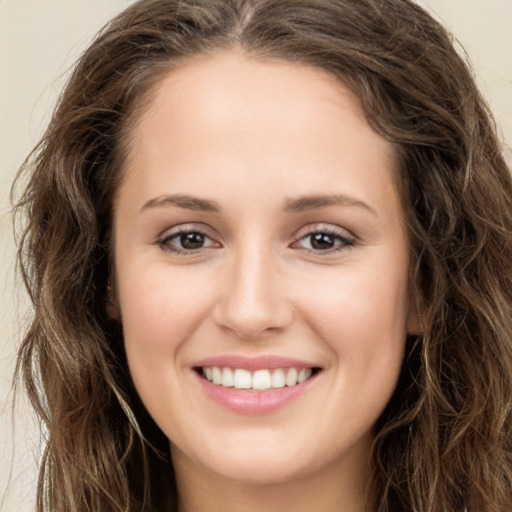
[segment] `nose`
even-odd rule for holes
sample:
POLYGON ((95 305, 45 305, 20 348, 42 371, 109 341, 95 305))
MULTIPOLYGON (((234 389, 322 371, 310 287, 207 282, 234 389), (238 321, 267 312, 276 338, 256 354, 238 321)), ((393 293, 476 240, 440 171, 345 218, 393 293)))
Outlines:
POLYGON ((281 332, 289 326, 293 318, 293 307, 287 296, 286 290, 275 257, 269 252, 252 248, 232 257, 232 261, 225 266, 226 272, 222 277, 221 293, 214 308, 213 317, 217 325, 234 333, 240 338, 246 340, 255 340, 271 333, 281 332))

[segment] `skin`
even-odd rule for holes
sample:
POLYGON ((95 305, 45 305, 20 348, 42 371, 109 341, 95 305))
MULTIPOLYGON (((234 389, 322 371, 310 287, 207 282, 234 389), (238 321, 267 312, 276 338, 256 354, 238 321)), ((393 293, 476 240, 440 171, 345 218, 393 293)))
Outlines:
POLYGON ((116 313, 123 324, 128 361, 134 383, 147 409, 170 440, 182 511, 311 510, 357 512, 364 510, 364 489, 368 479, 368 463, 374 424, 394 390, 402 362, 406 333, 416 331, 415 313, 410 305, 408 244, 403 225, 403 216, 394 180, 394 160, 391 146, 369 127, 356 97, 323 71, 298 64, 250 59, 237 50, 191 60, 159 82, 145 113, 134 128, 123 181, 116 196, 114 219, 116 313), (192 367, 199 359, 230 353, 254 356, 263 354, 296 357, 323 368, 305 393, 278 411, 260 415, 246 415, 226 410, 206 396, 192 367), (216 202, 219 211, 202 211, 161 199, 179 194, 216 202), (203 247, 182 255, 178 228, 206 234, 203 247), (310 204, 308 209, 285 208, 298 198, 337 195, 331 205, 310 204), (332 249, 312 247, 311 233, 334 232, 332 249))

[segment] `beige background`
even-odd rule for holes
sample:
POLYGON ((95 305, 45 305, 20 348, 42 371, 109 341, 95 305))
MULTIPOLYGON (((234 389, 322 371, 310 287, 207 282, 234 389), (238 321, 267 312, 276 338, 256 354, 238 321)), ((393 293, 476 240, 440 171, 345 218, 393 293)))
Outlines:
MULTIPOLYGON (((35 469, 39 446, 39 434, 22 400, 13 417, 11 413, 12 401, 11 384, 14 355, 26 306, 26 301, 18 283, 14 279, 14 247, 9 209, 9 187, 17 167, 37 140, 49 118, 49 113, 68 70, 76 57, 85 47, 94 34, 109 17, 130 4, 130 0, 0 0, 0 282, 3 286, 0 290, 0 511, 28 512, 33 509, 35 469)), ((504 142, 512 143, 512 0, 426 0, 419 3, 433 10, 448 26, 470 55, 483 91, 489 100, 500 125, 504 142)), ((507 148, 508 159, 512 162, 512 152, 507 148)))

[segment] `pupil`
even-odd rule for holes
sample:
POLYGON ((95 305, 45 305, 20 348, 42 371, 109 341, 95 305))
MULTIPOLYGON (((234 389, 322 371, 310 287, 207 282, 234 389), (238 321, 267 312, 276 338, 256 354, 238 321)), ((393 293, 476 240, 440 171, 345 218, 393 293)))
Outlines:
POLYGON ((181 235, 180 240, 182 246, 186 249, 195 249, 199 248, 203 245, 204 241, 204 236, 199 233, 187 233, 181 235))
POLYGON ((334 240, 332 236, 328 234, 322 233, 318 233, 311 236, 311 246, 315 249, 331 249, 334 245, 334 240))

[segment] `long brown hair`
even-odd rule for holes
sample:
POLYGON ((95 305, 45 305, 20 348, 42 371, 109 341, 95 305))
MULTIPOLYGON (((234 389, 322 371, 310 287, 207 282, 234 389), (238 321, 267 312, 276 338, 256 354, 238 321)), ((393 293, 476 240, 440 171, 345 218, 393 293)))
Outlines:
POLYGON ((17 212, 26 214, 26 225, 19 241, 19 264, 34 307, 33 317, 19 352, 18 369, 47 433, 38 489, 38 511, 175 511, 177 498, 167 440, 148 415, 131 384, 124 353, 121 326, 108 317, 108 287, 111 264, 110 237, 112 199, 120 180, 130 134, 157 81, 186 58, 236 47, 253 56, 305 63, 328 71, 358 94, 371 127, 394 145, 398 161, 397 178, 408 232, 417 304, 422 313, 422 336, 409 336, 403 368, 395 394, 377 424, 373 451, 374 477, 369 486, 369 508, 378 512, 503 512, 512 510, 512 180, 498 143, 492 118, 462 57, 453 48, 449 34, 421 8, 409 0, 142 0, 128 8, 102 30, 77 64, 45 134, 20 171, 25 188, 16 201, 17 212))

